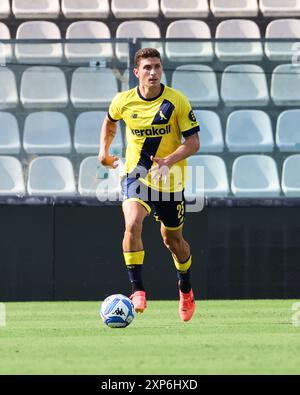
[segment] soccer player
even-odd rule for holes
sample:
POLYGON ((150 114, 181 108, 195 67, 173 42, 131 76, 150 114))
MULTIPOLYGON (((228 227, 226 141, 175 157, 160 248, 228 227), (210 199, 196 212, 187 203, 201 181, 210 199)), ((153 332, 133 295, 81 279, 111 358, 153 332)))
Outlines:
POLYGON ((118 157, 110 155, 109 149, 116 132, 116 122, 123 119, 126 125, 126 134, 127 144, 124 174, 121 179, 123 199, 122 205, 125 222, 125 231, 123 241, 123 253, 132 289, 131 299, 137 312, 142 312, 147 308, 146 295, 142 277, 142 267, 145 254, 142 239, 142 229, 144 220, 154 207, 156 220, 161 222, 161 235, 164 243, 171 253, 177 272, 179 292, 179 315, 184 322, 192 318, 195 308, 193 291, 191 287, 190 270, 192 259, 190 246, 183 237, 183 227, 185 215, 184 185, 186 158, 197 152, 200 146, 198 133, 199 127, 189 102, 183 94, 176 90, 160 83, 163 69, 160 53, 155 48, 144 48, 137 51, 134 58, 135 66, 133 71, 138 80, 138 86, 132 89, 117 94, 112 101, 101 129, 99 159, 102 165, 112 168, 118 167, 118 157))

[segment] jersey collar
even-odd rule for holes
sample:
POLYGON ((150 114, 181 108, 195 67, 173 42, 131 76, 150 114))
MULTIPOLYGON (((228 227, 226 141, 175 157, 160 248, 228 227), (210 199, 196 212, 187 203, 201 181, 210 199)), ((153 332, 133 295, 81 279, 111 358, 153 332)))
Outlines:
POLYGON ((152 98, 146 98, 143 96, 142 95, 139 89, 139 87, 137 87, 137 92, 140 98, 145 101, 153 101, 160 97, 163 94, 165 86, 161 82, 161 88, 160 92, 156 97, 152 98))

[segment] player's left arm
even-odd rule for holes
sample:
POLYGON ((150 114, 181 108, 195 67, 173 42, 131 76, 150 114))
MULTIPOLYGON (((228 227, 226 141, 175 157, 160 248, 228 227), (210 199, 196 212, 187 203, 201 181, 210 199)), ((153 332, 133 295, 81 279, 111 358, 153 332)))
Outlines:
POLYGON ((161 180, 165 183, 167 180, 170 168, 176 163, 194 154, 199 150, 200 146, 200 141, 198 133, 193 133, 193 134, 185 137, 185 141, 172 153, 164 158, 160 158, 151 156, 150 159, 156 164, 150 170, 153 174, 153 181, 157 181, 161 180))
POLYGON ((200 146, 200 141, 198 132, 193 134, 185 137, 185 141, 172 153, 164 158, 160 158, 151 156, 151 160, 157 164, 159 168, 165 166, 169 168, 178 162, 185 159, 190 156, 194 154, 199 150, 200 146))
POLYGON ((177 120, 179 129, 185 141, 172 153, 167 156, 163 158, 151 157, 152 161, 153 161, 157 164, 153 169, 154 172, 161 168, 165 170, 160 171, 162 178, 166 178, 166 175, 171 166, 184 159, 194 154, 199 150, 200 146, 200 141, 198 132, 200 131, 199 125, 188 100, 182 93, 178 93, 178 101, 176 106, 177 110, 177 120))

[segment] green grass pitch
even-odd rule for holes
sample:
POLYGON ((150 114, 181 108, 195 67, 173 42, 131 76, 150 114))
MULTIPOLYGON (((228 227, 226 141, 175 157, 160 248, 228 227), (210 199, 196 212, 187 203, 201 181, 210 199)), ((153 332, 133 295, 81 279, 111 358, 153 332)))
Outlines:
POLYGON ((6 326, 0 329, 0 374, 148 374, 197 374, 300 374, 300 327, 292 325, 292 305, 296 300, 242 300, 240 301, 198 301, 195 315, 192 321, 185 323, 180 321, 178 314, 178 301, 148 301, 148 309, 142 314, 137 316, 129 327, 121 329, 114 329, 104 326, 98 314, 100 302, 38 302, 6 303, 6 326))

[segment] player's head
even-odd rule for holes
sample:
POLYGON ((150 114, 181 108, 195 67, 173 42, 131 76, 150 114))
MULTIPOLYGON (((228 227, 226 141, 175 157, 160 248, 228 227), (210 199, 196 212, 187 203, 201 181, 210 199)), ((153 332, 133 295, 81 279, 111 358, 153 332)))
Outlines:
POLYGON ((160 53, 157 49, 153 48, 140 48, 136 53, 134 58, 134 62, 135 68, 138 68, 139 65, 141 60, 143 59, 152 58, 158 58, 160 61, 161 63, 161 57, 160 53))
POLYGON ((160 54, 158 50, 154 48, 142 48, 136 52, 134 59, 135 66, 134 71, 135 76, 139 79, 139 83, 145 86, 156 86, 160 84, 162 73, 162 65, 161 58, 160 54))

